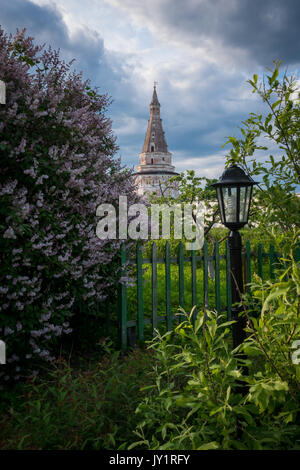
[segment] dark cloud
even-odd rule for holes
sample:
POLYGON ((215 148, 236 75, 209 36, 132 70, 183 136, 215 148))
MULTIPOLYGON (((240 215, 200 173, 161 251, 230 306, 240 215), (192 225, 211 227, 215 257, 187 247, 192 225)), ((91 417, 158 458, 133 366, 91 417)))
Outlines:
MULTIPOLYGON (((112 125, 114 130, 114 124, 120 114, 125 113, 132 115, 136 112, 135 105, 135 91, 128 77, 128 73, 124 67, 126 63, 126 57, 108 53, 104 46, 103 40, 98 32, 92 31, 87 28, 77 30, 76 34, 70 34, 60 12, 56 9, 55 4, 44 6, 39 6, 27 0, 1 0, 1 26, 5 32, 15 34, 17 28, 21 30, 26 27, 26 35, 34 37, 36 44, 45 44, 46 49, 50 44, 53 49, 60 49, 60 56, 67 62, 75 58, 72 69, 83 72, 83 79, 90 78, 92 86, 98 87, 100 92, 105 93, 112 98, 112 103, 108 110, 108 115, 112 120, 112 125)), ((127 144, 126 139, 116 138, 122 154, 122 148, 127 144)), ((132 164, 126 155, 123 162, 132 164)))
MULTIPOLYGON (((175 39, 182 47, 177 49, 185 54, 185 44, 192 44, 195 49, 205 43, 204 54, 187 52, 191 59, 191 65, 184 56, 181 67, 171 56, 154 64, 161 107, 161 115, 168 145, 174 159, 181 165, 185 158, 203 159, 205 167, 210 166, 209 155, 214 158, 223 152, 222 148, 227 136, 237 134, 241 121, 247 118, 249 112, 257 112, 260 106, 245 83, 246 77, 258 71, 257 64, 265 66, 278 58, 289 64, 300 64, 298 28, 300 12, 300 2, 289 0, 213 0, 151 0, 151 3, 138 0, 110 0, 111 4, 125 10, 125 16, 131 14, 139 25, 143 24, 155 33, 154 37, 159 41, 162 36, 169 41, 175 39), (239 60, 243 56, 243 65, 251 63, 251 72, 244 74, 239 60), (212 61, 206 58, 209 47, 218 51, 212 61), (227 59, 232 57, 235 67, 227 63, 227 59), (194 66, 193 60, 200 63, 200 67, 194 66), (186 80, 188 86, 179 86, 186 80)), ((16 30, 26 27, 28 35, 33 36, 38 44, 45 43, 61 51, 61 57, 68 61, 75 58, 74 67, 77 71, 83 70, 83 78, 90 78, 93 86, 98 86, 100 91, 112 96, 113 102, 108 112, 112 119, 123 161, 129 166, 138 164, 138 155, 141 151, 146 130, 152 89, 145 93, 143 70, 143 58, 138 54, 112 53, 106 49, 100 31, 93 31, 86 27, 71 35, 60 13, 53 4, 40 7, 27 0, 1 0, 0 23, 6 32, 14 34, 16 30)), ((212 159, 211 166, 216 164, 212 159)))
POLYGON ((64 45, 68 43, 68 34, 66 26, 63 22, 61 16, 54 5, 41 7, 28 1, 18 0, 1 0, 1 25, 6 32, 14 34, 17 28, 20 30, 26 28, 28 34, 34 37, 37 37, 40 44, 45 42, 52 45, 57 44, 64 45))
POLYGON ((300 62, 300 36, 299 32, 300 12, 300 0, 184 0, 152 0, 151 4, 137 0, 112 0, 114 4, 128 10, 134 16, 153 28, 157 33, 196 46, 200 46, 209 38, 221 47, 229 47, 235 52, 239 49, 246 53, 251 59, 264 66, 268 65, 275 59, 280 59, 287 64, 296 64, 300 62))
POLYGON ((262 65, 268 65, 274 60, 280 59, 287 64, 296 64, 300 62, 300 54, 299 56, 300 44, 299 26, 300 16, 300 2, 297 0, 266 0, 262 1, 254 0, 243 0, 238 2, 238 7, 227 18, 227 29, 220 28, 220 33, 230 45, 237 46, 246 49, 254 59, 255 59, 262 65))
POLYGON ((73 67, 77 72, 82 71, 84 79, 89 78, 94 86, 98 86, 100 91, 108 93, 108 95, 115 97, 122 94, 120 88, 120 82, 126 78, 126 74, 123 69, 118 57, 108 54, 104 47, 103 40, 98 32, 89 30, 88 28, 80 29, 74 34, 70 35, 67 27, 63 20, 61 13, 56 9, 55 4, 43 6, 39 6, 27 0, 1 0, 1 25, 5 32, 15 34, 17 28, 21 31, 25 26, 27 35, 34 37, 37 44, 45 44, 46 49, 50 44, 53 49, 60 49, 62 59, 69 61, 75 58, 73 67))

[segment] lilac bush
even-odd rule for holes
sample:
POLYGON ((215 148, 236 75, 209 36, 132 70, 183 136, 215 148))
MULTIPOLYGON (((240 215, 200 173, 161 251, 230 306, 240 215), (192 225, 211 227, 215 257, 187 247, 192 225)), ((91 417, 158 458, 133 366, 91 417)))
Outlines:
POLYGON ((96 236, 96 207, 103 202, 117 205, 119 194, 128 195, 128 203, 133 203, 135 198, 129 172, 121 166, 120 159, 116 157, 116 142, 111 130, 111 120, 105 116, 110 102, 106 94, 99 94, 98 89, 92 89, 89 80, 83 81, 82 74, 71 71, 72 61, 68 64, 61 60, 57 51, 34 44, 33 38, 26 37, 25 30, 9 36, 0 28, 0 77, 6 84, 6 105, 0 105, 0 149, 1 163, 0 186, 0 241, 1 249, 0 286, 0 336, 7 344, 7 366, 1 366, 0 373, 3 380, 18 379, 37 368, 37 362, 54 360, 56 339, 71 332, 70 320, 80 301, 85 303, 85 308, 94 311, 118 282, 118 252, 120 241, 99 240, 96 236))

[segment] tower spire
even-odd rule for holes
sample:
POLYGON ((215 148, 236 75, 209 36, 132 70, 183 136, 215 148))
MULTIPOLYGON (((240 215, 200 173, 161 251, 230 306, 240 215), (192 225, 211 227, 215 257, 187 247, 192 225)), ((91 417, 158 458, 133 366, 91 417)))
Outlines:
POLYGON ((150 194, 154 191, 156 194, 160 194, 163 187, 165 187, 169 178, 177 174, 171 161, 171 154, 168 150, 162 125, 162 121, 160 117, 160 103, 159 103, 156 90, 157 82, 154 83, 152 98, 150 105, 150 115, 142 152, 139 156, 140 158, 140 164, 137 168, 137 172, 135 176, 139 194, 150 194))
POLYGON ((161 152, 165 153, 168 152, 168 149, 160 117, 160 104, 158 100, 156 89, 156 81, 154 84, 152 99, 150 105, 150 116, 148 122, 148 127, 146 133, 143 147, 142 152, 161 152))

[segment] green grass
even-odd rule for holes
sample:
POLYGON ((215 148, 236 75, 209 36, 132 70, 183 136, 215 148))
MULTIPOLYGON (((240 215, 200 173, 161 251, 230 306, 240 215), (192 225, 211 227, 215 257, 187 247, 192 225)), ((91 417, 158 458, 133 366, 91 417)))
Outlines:
POLYGON ((83 361, 80 367, 72 367, 64 360, 60 360, 50 367, 44 376, 30 381, 23 387, 22 394, 18 388, 19 395, 14 397, 10 404, 7 401, 7 408, 0 421, 0 450, 18 449, 23 450, 59 450, 116 449, 135 439, 133 432, 136 425, 136 419, 135 410, 139 402, 139 388, 148 385, 148 378, 147 371, 151 370, 154 362, 151 352, 138 349, 127 355, 122 355, 118 352, 110 350, 100 361, 83 361))
MULTIPOLYGON (((144 275, 143 297, 145 316, 150 317, 152 313, 152 288, 151 283, 152 269, 151 264, 146 264, 147 270, 144 275)), ((159 263, 157 267, 158 285, 157 284, 158 307, 158 315, 165 315, 165 269, 164 264, 159 263)), ((192 286, 191 263, 185 261, 184 266, 184 308, 188 310, 192 308, 192 286)), ((175 314, 177 312, 179 304, 179 274, 177 265, 171 264, 171 295, 172 313, 175 314)), ((128 318, 132 320, 137 308, 136 287, 134 286, 129 288, 127 292, 128 296, 128 318)), ((199 307, 203 306, 204 300, 203 277, 203 271, 201 267, 196 269, 197 284, 197 304, 199 307)), ((225 271, 225 263, 222 259, 221 264, 221 304, 226 305, 226 293, 225 284, 226 280, 225 271)), ((209 278, 209 304, 214 307, 215 303, 214 279, 209 278)))
MULTIPOLYGON (((142 266, 146 269, 143 278, 144 280, 143 293, 144 318, 152 318, 152 268, 151 264, 146 264, 142 266)), ((165 265, 162 263, 157 263, 157 286, 158 316, 166 316, 166 302, 165 298, 166 294, 165 281, 165 265)), ((192 283, 191 262, 184 262, 184 310, 189 311, 193 308, 192 295, 192 283)), ((179 270, 177 264, 171 264, 171 296, 172 316, 178 312, 179 302, 179 270)), ((137 289, 135 284, 127 289, 127 298, 128 320, 137 320, 137 289)), ((203 262, 197 263, 196 278, 197 300, 197 308, 203 309, 204 305, 203 265, 203 262)), ((226 266, 225 259, 220 259, 220 282, 221 310, 224 314, 227 310, 226 283, 226 266)), ((212 275, 208 277, 208 306, 211 310, 216 308, 215 285, 215 274, 213 264, 212 275)), ((269 258, 263 258, 263 275, 264 279, 269 279, 269 258)), ((252 282, 254 273, 258 274, 257 258, 251 256, 251 264, 252 282)), ((146 325, 145 330, 151 337, 152 331, 152 325, 146 325)), ((160 331, 164 332, 164 324, 159 323, 160 331)))

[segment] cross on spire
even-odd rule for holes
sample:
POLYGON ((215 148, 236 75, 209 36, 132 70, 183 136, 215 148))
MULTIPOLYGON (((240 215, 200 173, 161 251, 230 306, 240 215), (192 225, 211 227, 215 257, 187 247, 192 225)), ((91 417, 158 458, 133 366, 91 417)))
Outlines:
MULTIPOLYGON (((153 106, 159 107, 160 106, 157 96, 156 90, 156 86, 158 82, 156 81, 154 81, 154 87, 153 91, 152 100, 150 104, 150 107, 153 106)), ((158 112, 159 114, 159 111, 158 112)))

